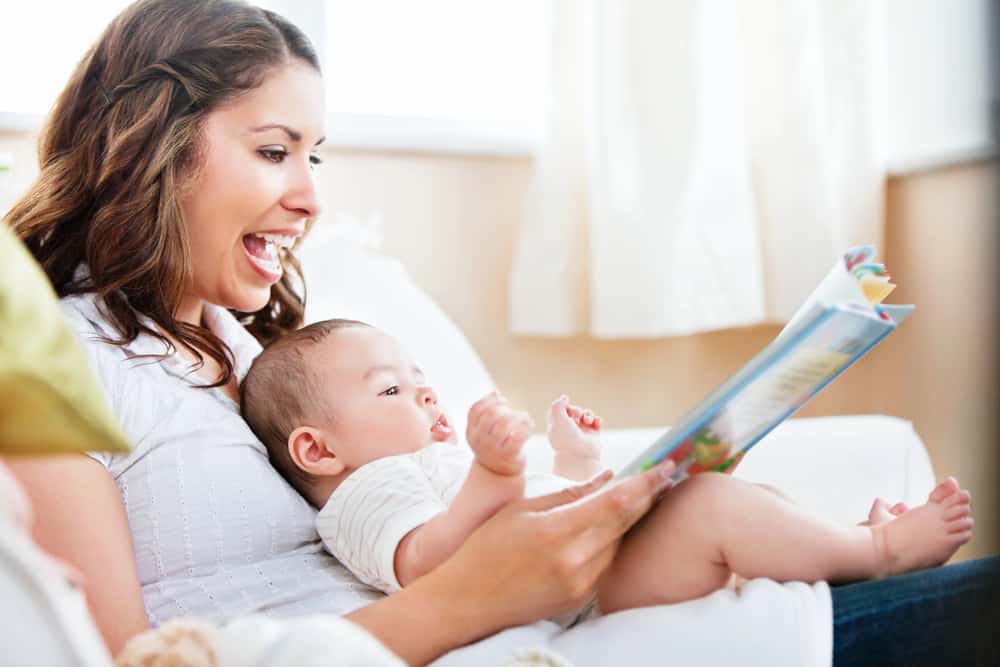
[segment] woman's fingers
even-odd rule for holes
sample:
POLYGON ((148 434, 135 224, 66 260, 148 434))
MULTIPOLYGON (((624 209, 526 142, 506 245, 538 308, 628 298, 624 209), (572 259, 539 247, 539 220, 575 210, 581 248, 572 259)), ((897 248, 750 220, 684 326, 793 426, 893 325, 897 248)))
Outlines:
POLYGON ((602 492, 572 506, 558 510, 560 531, 566 536, 588 533, 588 538, 595 544, 610 543, 622 535, 645 514, 663 491, 672 486, 671 476, 677 467, 672 461, 666 461, 643 473, 623 480, 602 492))
POLYGON ((569 487, 556 492, 523 500, 525 509, 535 512, 542 512, 575 502, 591 494, 604 485, 614 476, 611 470, 605 470, 593 478, 581 484, 569 487))

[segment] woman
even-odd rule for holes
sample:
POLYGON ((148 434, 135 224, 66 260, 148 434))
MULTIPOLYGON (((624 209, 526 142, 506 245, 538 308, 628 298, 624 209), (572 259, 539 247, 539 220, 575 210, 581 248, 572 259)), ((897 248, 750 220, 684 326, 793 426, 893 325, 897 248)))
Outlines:
MULTIPOLYGON (((345 614, 410 663, 422 663, 482 636, 579 606, 615 553, 621 536, 669 484, 656 468, 602 493, 593 493, 606 478, 562 494, 512 504, 483 525, 449 562, 395 596, 383 598, 354 581, 320 550, 312 524, 314 512, 269 467, 262 447, 238 416, 238 381, 263 343, 302 323, 296 262, 287 248, 320 211, 310 171, 323 133, 322 90, 317 57, 301 32, 276 15, 229 0, 143 0, 115 19, 75 71, 42 134, 40 178, 6 218, 41 263, 63 301, 67 316, 80 333, 136 451, 127 457, 26 461, 15 466, 37 509, 37 539, 49 551, 74 563, 88 577, 91 610, 113 654, 149 622, 192 613, 222 621, 257 609, 290 615, 323 610, 345 614)), ((866 614, 894 623, 877 605, 887 593, 854 593, 875 608, 866 614)), ((982 567, 947 571, 981 589, 982 567)), ((960 615, 974 613, 957 604, 949 611, 960 615)))

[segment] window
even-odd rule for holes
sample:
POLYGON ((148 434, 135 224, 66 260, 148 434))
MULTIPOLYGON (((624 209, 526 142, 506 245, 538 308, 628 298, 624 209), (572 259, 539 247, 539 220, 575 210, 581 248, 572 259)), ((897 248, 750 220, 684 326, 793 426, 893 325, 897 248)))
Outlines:
POLYGON ((0 25, 3 29, 0 39, 0 127, 38 127, 42 116, 50 109, 80 58, 99 36, 110 20, 129 4, 130 0, 89 0, 85 2, 55 2, 51 0, 36 0, 32 2, 8 2, 0 6, 0 25))
MULTIPOLYGON (((308 33, 323 58, 330 120, 329 136, 331 145, 462 152, 526 153, 536 144, 544 120, 550 0, 260 0, 257 4, 285 15, 308 33)), ((0 25, 4 26, 3 51, 0 63, 0 129, 36 129, 84 52, 129 0, 91 0, 81 3, 38 0, 0 5, 0 25)))
MULTIPOLYGON (((552 0, 259 0, 259 4, 286 16, 310 34, 325 64, 330 145, 412 150, 527 154, 536 146, 543 130, 549 82, 552 0)), ((998 11, 990 0, 884 0, 885 13, 888 119, 884 133, 890 169, 896 172, 993 154, 996 145, 990 115, 993 100, 988 62, 990 11, 998 11)), ((0 129, 37 129, 81 55, 129 0, 89 0, 85 2, 37 0, 0 3, 0 46, 0 129)))
POLYGON ((995 129, 991 115, 997 112, 997 70, 991 70, 991 47, 996 48, 996 35, 989 34, 1000 11, 992 0, 955 0, 945 3, 934 0, 887 0, 885 17, 887 94, 886 155, 890 171, 896 173, 993 156, 997 153, 995 129))
POLYGON ((325 6, 325 61, 328 105, 336 116, 330 135, 337 141, 394 146, 411 142, 410 148, 462 149, 479 147, 494 152, 529 150, 538 139, 544 119, 549 37, 549 4, 543 0, 328 0, 325 6))

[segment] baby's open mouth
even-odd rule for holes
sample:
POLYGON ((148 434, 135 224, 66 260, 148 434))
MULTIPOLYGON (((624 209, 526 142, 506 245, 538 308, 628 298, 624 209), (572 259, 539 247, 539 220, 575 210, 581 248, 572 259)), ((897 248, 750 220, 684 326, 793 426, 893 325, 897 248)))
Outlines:
POLYGON ((443 412, 434 423, 430 429, 434 440, 437 441, 443 441, 448 439, 452 435, 452 430, 443 412))

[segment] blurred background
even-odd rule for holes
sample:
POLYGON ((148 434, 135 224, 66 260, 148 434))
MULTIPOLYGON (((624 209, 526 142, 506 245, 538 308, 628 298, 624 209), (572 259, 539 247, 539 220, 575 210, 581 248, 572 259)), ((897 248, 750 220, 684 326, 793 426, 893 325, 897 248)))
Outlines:
MULTIPOLYGON (((347 216, 381 219, 382 251, 398 258, 468 336, 503 391, 542 424, 548 403, 563 391, 602 414, 610 427, 668 425, 767 344, 844 249, 875 242, 899 287, 889 301, 916 304, 919 310, 890 340, 827 389, 800 416, 881 413, 909 419, 928 446, 937 476, 956 475, 973 493, 978 534, 959 559, 1000 552, 997 220, 997 47, 992 30, 999 3, 987 0, 425 0, 278 0, 259 4, 283 13, 308 31, 323 56, 329 116, 325 164, 316 172, 327 225, 347 216)), ((0 4, 0 214, 23 192, 36 174, 35 145, 43 118, 80 55, 126 2, 39 0, 0 4)))

